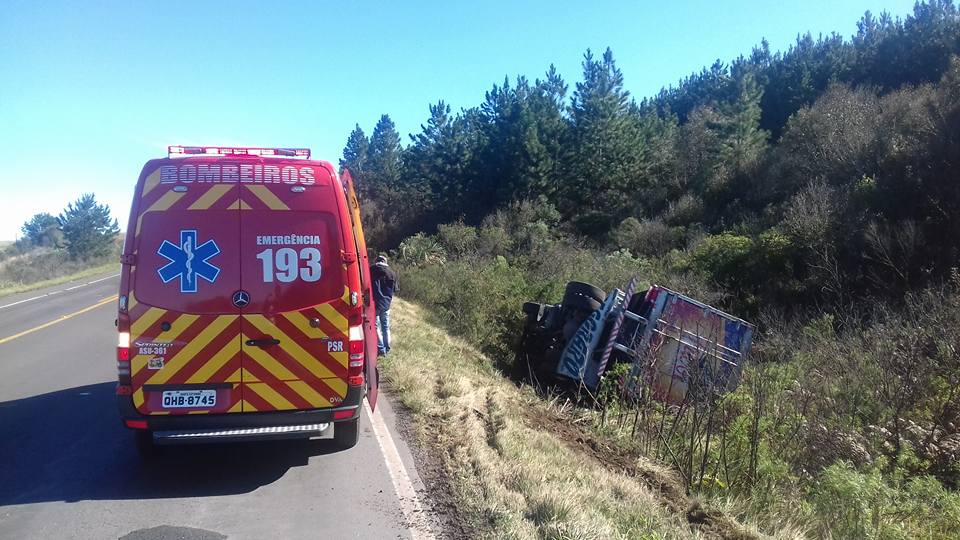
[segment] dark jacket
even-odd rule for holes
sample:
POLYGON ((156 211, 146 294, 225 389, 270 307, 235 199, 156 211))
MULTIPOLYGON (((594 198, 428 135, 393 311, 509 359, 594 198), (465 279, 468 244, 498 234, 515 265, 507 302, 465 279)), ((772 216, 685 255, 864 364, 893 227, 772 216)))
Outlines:
POLYGON ((378 263, 371 267, 371 273, 373 296, 376 308, 378 312, 389 310, 394 295, 397 289, 397 277, 393 270, 385 263, 378 263))

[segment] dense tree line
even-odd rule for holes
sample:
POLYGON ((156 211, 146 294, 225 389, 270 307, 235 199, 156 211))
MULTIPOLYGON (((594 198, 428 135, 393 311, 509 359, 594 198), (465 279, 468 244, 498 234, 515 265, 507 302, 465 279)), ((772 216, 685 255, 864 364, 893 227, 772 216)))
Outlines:
POLYGON ((678 250, 689 255, 683 259, 722 285, 742 291, 746 304, 757 298, 782 304, 831 302, 839 305, 854 296, 896 294, 947 276, 960 257, 960 37, 960 15, 951 0, 923 1, 904 19, 865 13, 854 37, 801 35, 786 52, 771 53, 766 42, 728 64, 719 62, 638 103, 625 89, 612 52, 584 54, 582 80, 570 88, 552 66, 541 79, 516 78, 491 87, 481 105, 455 112, 443 101, 429 107, 430 117, 404 148, 391 119, 384 114, 368 138, 359 126, 350 134, 341 164, 355 175, 373 245, 390 250, 407 236, 458 220, 475 226, 497 210, 524 201, 555 208, 567 233, 646 257, 662 257, 678 250))

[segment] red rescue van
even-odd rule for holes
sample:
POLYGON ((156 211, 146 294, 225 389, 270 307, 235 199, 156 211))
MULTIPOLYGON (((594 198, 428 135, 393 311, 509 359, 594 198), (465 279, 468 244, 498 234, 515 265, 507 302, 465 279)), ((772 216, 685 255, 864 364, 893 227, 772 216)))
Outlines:
POLYGON ((135 430, 139 449, 149 452, 155 444, 312 437, 333 426, 335 443, 343 448, 356 445, 362 398, 375 407, 377 393, 376 336, 366 248, 350 174, 340 177, 330 162, 311 160, 307 149, 196 147, 169 146, 169 157, 146 162, 136 186, 124 248, 118 310, 117 399, 124 426, 135 430))

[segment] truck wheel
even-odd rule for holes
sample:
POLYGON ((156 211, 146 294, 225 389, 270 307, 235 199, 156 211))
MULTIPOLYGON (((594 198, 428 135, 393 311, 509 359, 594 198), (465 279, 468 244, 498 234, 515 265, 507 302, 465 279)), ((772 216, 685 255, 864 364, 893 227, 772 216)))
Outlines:
POLYGON ((564 297, 569 297, 577 295, 583 296, 594 299, 601 303, 606 299, 607 293, 601 289, 590 284, 582 282, 572 281, 567 283, 565 291, 564 297))
POLYGON ((155 444, 152 431, 144 430, 136 430, 134 433, 135 442, 138 454, 143 460, 150 460, 156 458, 160 453, 157 445, 155 444))
POLYGON ((543 309, 543 304, 534 302, 525 302, 522 307, 522 311, 526 314, 535 317, 539 315, 543 309))
POLYGON ((601 307, 601 302, 593 298, 586 297, 581 295, 571 295, 564 298, 563 306, 569 308, 590 312, 592 313, 601 307))
POLYGON ((347 421, 339 422, 334 423, 334 444, 340 449, 348 449, 353 447, 358 443, 359 437, 359 418, 347 421))

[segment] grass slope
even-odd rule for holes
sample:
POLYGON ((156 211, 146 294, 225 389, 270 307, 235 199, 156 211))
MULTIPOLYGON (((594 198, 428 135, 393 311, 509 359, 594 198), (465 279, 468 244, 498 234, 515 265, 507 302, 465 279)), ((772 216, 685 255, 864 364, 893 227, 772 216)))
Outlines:
POLYGON ((629 463, 626 471, 610 465, 588 450, 577 426, 565 425, 558 411, 526 389, 519 389, 494 370, 490 361, 470 345, 428 322, 421 307, 397 298, 392 313, 394 332, 393 353, 381 363, 385 384, 411 412, 418 442, 440 462, 439 481, 450 483, 444 491, 453 493, 459 520, 472 536, 488 538, 651 538, 747 538, 755 536, 729 520, 704 519, 705 512, 686 498, 669 471, 646 462, 629 463))

